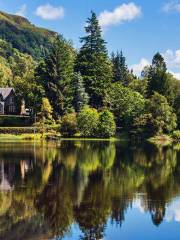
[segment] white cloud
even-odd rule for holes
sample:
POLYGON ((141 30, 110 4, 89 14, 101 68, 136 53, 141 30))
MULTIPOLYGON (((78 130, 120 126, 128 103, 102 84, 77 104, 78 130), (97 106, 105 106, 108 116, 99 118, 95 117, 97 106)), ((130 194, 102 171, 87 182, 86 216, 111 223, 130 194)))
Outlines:
POLYGON ((177 79, 180 80, 180 71, 179 73, 180 69, 180 49, 178 49, 175 51, 174 51, 170 49, 169 49, 164 53, 162 54, 166 62, 168 69, 171 69, 171 70, 168 71, 177 79), (173 70, 177 69, 177 72, 173 71, 172 70, 173 68, 173 70))
POLYGON ((180 80, 180 73, 173 73, 173 74, 176 79, 180 80))
POLYGON ((180 49, 179 49, 175 51, 170 50, 172 49, 168 49, 163 55, 168 67, 173 68, 171 67, 176 68, 180 68, 180 49))
POLYGON ((36 11, 36 15, 40 17, 45 20, 53 20, 60 19, 64 17, 64 8, 62 6, 56 7, 49 4, 45 4, 47 5, 42 5, 37 8, 36 11))
POLYGON ((132 204, 133 208, 134 208, 138 209, 141 213, 145 213, 145 210, 142 203, 143 202, 141 198, 135 198, 133 201, 133 206, 132 204))
POLYGON ((102 28, 107 28, 108 26, 120 24, 126 21, 131 21, 141 16, 142 10, 141 12, 141 7, 132 2, 133 3, 125 4, 125 3, 117 7, 111 12, 106 10, 99 15, 99 22, 102 28))
POLYGON ((24 16, 26 15, 27 5, 25 4, 23 4, 15 14, 19 16, 25 17, 24 16))
POLYGON ((180 73, 176 73, 173 71, 169 70, 170 73, 178 80, 180 80, 180 73))
POLYGON ((131 64, 130 69, 133 69, 134 74, 137 74, 135 75, 140 76, 141 73, 144 68, 145 67, 150 65, 150 63, 147 59, 143 58, 141 58, 140 62, 137 64, 132 65, 131 64))
MULTIPOLYGON (((175 51, 171 51, 173 50, 169 49, 164 53, 162 53, 163 56, 167 65, 168 70, 173 76, 179 80, 180 80, 180 49, 179 49, 175 51)), ((134 74, 137 74, 135 75, 140 76, 141 73, 144 68, 145 67, 150 65, 151 64, 149 60, 145 58, 141 58, 140 62, 136 64, 130 66, 130 69, 133 69, 134 74)))
POLYGON ((180 203, 179 201, 180 199, 178 198, 176 199, 168 206, 166 211, 165 220, 168 222, 177 221, 175 222, 180 222, 180 203))
POLYGON ((163 11, 168 13, 169 12, 180 12, 180 2, 176 1, 173 1, 166 3, 163 7, 162 9, 163 11))

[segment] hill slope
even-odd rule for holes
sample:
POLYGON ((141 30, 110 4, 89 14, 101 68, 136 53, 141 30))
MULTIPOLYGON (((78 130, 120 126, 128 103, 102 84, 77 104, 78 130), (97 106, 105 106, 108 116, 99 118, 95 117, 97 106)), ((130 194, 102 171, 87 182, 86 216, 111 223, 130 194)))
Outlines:
POLYGON ((0 38, 3 39, 12 44, 13 47, 18 49, 21 53, 26 53, 32 56, 33 58, 38 59, 43 56, 45 51, 50 48, 50 43, 53 39, 56 34, 55 32, 45 29, 37 27, 30 23, 26 18, 18 16, 5 13, 0 11, 0 38))

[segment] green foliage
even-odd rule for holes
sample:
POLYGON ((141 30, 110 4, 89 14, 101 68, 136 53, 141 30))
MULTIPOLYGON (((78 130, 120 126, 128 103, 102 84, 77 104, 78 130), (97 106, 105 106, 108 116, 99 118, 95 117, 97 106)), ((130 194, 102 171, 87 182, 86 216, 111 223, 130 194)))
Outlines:
POLYGON ((0 86, 3 87, 7 87, 11 85, 12 85, 12 72, 8 63, 6 59, 0 56, 0 86))
POLYGON ((138 116, 134 119, 133 126, 136 129, 137 133, 145 133, 149 138, 149 136, 153 136, 154 134, 154 128, 152 120, 152 114, 150 113, 146 113, 142 114, 138 116))
POLYGON ((177 124, 176 123, 176 116, 173 112, 173 111, 172 107, 168 105, 167 99, 163 96, 155 92, 153 96, 147 101, 146 108, 146 113, 142 114, 141 114, 135 118, 134 123, 134 127, 140 132, 144 132, 148 135, 150 136, 158 134, 169 133, 176 129, 177 124))
POLYGON ((168 86, 168 75, 166 71, 167 71, 166 64, 163 57, 158 53, 154 55, 152 62, 152 64, 149 69, 148 76, 148 96, 154 95, 153 94, 154 92, 158 92, 160 94, 165 95, 167 94, 168 86))
MULTIPOLYGON (((18 128, 18 126, 14 127, 0 127, 0 134, 16 134, 14 135, 19 134, 33 134, 35 130, 35 133, 41 133, 42 129, 41 130, 41 126, 36 126, 32 127, 32 126, 30 127, 28 126, 24 127, 23 128, 21 124, 18 128)), ((46 129, 45 129, 47 133, 50 132, 57 132, 59 130, 59 126, 53 125, 55 126, 46 126, 46 129)))
POLYGON ((175 112, 177 116, 177 121, 178 129, 180 129, 180 81, 175 79, 173 79, 171 83, 172 90, 173 94, 172 93, 173 101, 173 107, 175 112))
POLYGON ((172 134, 172 138, 176 141, 180 141, 180 130, 176 130, 178 131, 174 131, 172 134))
POLYGON ((36 64, 32 57, 26 54, 24 54, 13 48, 10 44, 3 40, 0 40, 0 87, 12 87, 15 89, 16 95, 19 101, 19 102, 23 99, 24 99, 26 103, 26 107, 37 109, 41 107, 40 106, 41 99, 44 93, 44 90, 41 85, 39 85, 34 77, 34 69, 36 64))
POLYGON ((58 117, 58 115, 63 115, 71 105, 72 101, 72 95, 71 82, 73 75, 74 62, 75 54, 73 49, 70 43, 65 40, 62 36, 57 36, 57 37, 53 44, 50 52, 45 59, 45 64, 41 63, 36 71, 36 75, 40 74, 38 77, 44 87, 47 96, 53 108, 55 117, 58 117))
POLYGON ((124 127, 125 126, 129 126, 134 118, 144 111, 145 103, 145 101, 142 95, 137 92, 133 91, 127 87, 123 87, 122 85, 118 83, 114 83, 111 88, 108 94, 108 100, 110 107, 116 118, 116 120, 118 124, 118 126, 121 121, 124 127))
MULTIPOLYGON (((27 134, 34 133, 34 127, 0 127, 0 133, 3 134, 27 134)), ((37 133, 37 128, 36 131, 37 133)))
POLYGON ((19 116, 6 116, 2 115, 1 117, 0 115, 0 126, 6 127, 15 126, 13 127, 18 126, 27 126, 32 125, 33 122, 31 118, 27 117, 19 116))
POLYGON ((90 105, 96 108, 98 108, 105 105, 105 98, 108 87, 109 88, 112 78, 112 68, 110 60, 109 60, 105 44, 105 42, 102 37, 101 31, 96 14, 93 11, 91 17, 87 21, 87 25, 85 29, 87 35, 80 40, 83 44, 77 57, 76 66, 76 71, 81 73, 84 80, 86 92, 87 92, 90 98, 90 105))
POLYGON ((80 132, 83 137, 92 137, 97 136, 98 127, 99 121, 99 115, 96 109, 85 106, 79 113, 77 118, 78 128, 80 132))
POLYGON ((55 33, 51 31, 41 28, 36 27, 32 24, 26 19, 22 17, 14 15, 12 15, 2 12, 0 12, 0 38, 1 38, 12 44, 13 48, 19 49, 18 50, 23 53, 26 53, 32 56, 36 59, 39 59, 44 56, 45 52, 47 52, 50 48, 51 43, 52 41, 55 37, 55 33))
POLYGON ((178 130, 179 128, 180 130, 180 94, 175 100, 174 107, 177 117, 178 130))
POLYGON ((128 86, 130 81, 131 81, 130 73, 126 63, 126 59, 123 55, 123 54, 122 50, 120 53, 118 52, 115 54, 113 51, 111 59, 113 68, 113 82, 119 82, 123 84, 124 86, 128 86))
POLYGON ((99 137, 103 137, 106 138, 114 136, 116 131, 116 124, 114 120, 114 115, 108 110, 104 110, 99 113, 99 120, 98 133, 99 137))
POLYGON ((84 106, 88 104, 89 99, 88 95, 85 91, 83 80, 83 79, 80 73, 74 73, 73 82, 72 80, 73 96, 73 105, 76 111, 79 112, 82 108, 84 106))
POLYGON ((85 106, 80 112, 78 115, 77 121, 78 125, 78 128, 82 136, 87 137, 93 137, 108 138, 114 136, 116 131, 116 125, 114 119, 114 115, 108 110, 102 110, 99 114, 96 109, 85 106))
POLYGON ((171 108, 168 103, 166 97, 163 96, 156 92, 155 92, 153 96, 150 99, 148 105, 148 111, 152 114, 152 118, 153 124, 155 128, 157 133, 168 132, 172 132, 176 127, 177 126, 176 121, 177 121, 176 116, 173 112, 172 106, 171 108))
POLYGON ((77 122, 76 113, 68 113, 62 117, 61 130, 62 135, 65 136, 73 136, 76 132, 77 134, 77 122))
POLYGON ((46 98, 42 98, 41 112, 42 116, 46 119, 52 119, 52 114, 53 110, 48 99, 46 98))
POLYGON ((146 97, 147 93, 147 79, 134 79, 129 85, 128 87, 132 89, 134 91, 139 92, 142 96, 146 97))

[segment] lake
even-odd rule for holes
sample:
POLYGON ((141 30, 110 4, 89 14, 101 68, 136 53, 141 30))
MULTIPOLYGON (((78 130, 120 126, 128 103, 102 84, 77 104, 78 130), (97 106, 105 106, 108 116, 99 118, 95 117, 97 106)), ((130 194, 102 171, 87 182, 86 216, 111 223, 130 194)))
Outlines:
POLYGON ((36 143, 24 142, 0 143, 0 240, 53 240, 57 239, 70 240, 93 240, 97 239, 110 240, 150 240, 154 239, 161 240, 180 240, 180 145, 159 147, 150 144, 128 145, 120 142, 92 141, 64 141, 58 142, 48 142, 36 143))

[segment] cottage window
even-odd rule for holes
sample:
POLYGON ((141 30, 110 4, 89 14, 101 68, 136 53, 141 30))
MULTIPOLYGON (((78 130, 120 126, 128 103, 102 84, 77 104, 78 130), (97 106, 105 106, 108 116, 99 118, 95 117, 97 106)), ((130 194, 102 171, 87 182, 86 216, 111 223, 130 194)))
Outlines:
POLYGON ((9 106, 9 111, 10 113, 14 113, 15 111, 15 106, 9 106))
POLYGON ((13 104, 14 102, 14 97, 11 97, 10 100, 10 104, 13 104))

